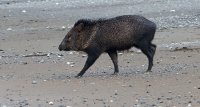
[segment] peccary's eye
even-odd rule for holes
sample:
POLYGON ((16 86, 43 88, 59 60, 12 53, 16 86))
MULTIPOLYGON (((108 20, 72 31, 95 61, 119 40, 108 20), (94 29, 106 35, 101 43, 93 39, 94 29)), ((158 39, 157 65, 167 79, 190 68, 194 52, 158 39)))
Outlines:
POLYGON ((67 38, 67 42, 69 42, 71 40, 71 36, 70 34, 67 38))
POLYGON ((71 40, 71 37, 70 37, 66 40, 69 41, 71 40))

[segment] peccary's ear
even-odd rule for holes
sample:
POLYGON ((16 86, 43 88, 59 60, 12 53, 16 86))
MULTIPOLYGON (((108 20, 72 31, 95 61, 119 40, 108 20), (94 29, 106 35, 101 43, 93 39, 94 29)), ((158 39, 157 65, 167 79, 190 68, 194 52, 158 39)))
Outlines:
POLYGON ((83 29, 84 25, 83 23, 79 23, 79 24, 75 26, 75 29, 79 32, 83 29))

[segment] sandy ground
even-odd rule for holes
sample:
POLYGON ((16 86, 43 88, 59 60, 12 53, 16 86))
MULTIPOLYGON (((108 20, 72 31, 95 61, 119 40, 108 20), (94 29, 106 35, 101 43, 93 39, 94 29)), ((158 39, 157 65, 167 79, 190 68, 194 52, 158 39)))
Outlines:
MULTIPOLYGON (((82 78, 78 79, 73 77, 82 69, 86 59, 85 53, 79 52, 58 52, 58 46, 66 33, 75 21, 83 14, 82 11, 86 12, 85 14, 95 18, 101 15, 106 17, 113 16, 123 13, 122 6, 128 7, 133 4, 120 5, 116 4, 112 7, 107 6, 103 8, 101 4, 98 8, 88 6, 87 8, 82 7, 76 8, 70 7, 71 11, 58 8, 44 8, 22 7, 18 6, 15 2, 8 3, 7 0, 3 0, 0 4, 1 11, 0 20, 0 95, 0 107, 200 107, 200 101, 200 41, 199 13, 195 0, 190 0, 195 3, 192 7, 185 5, 179 8, 175 6, 177 10, 172 9, 167 12, 163 10, 168 8, 167 6, 158 12, 155 7, 160 4, 164 5, 164 3, 158 0, 156 1, 152 0, 147 3, 156 3, 152 10, 140 11, 141 6, 146 6, 146 3, 142 2, 134 5, 139 8, 138 12, 145 15, 150 19, 155 21, 159 26, 153 42, 158 45, 154 60, 153 72, 145 73, 147 66, 147 58, 139 51, 135 49, 128 51, 120 52, 119 57, 119 68, 120 72, 118 76, 112 76, 113 70, 113 65, 107 54, 102 54, 95 64, 90 68, 82 78), (111 14, 104 14, 102 9, 116 9, 119 13, 112 10, 111 14), (100 14, 95 15, 95 12, 89 12, 93 10, 100 14), (186 14, 184 15, 180 14, 179 12, 186 14), (172 27, 170 22, 174 24, 172 27), (160 15, 156 13, 161 12, 160 15), (179 13, 179 16, 175 17, 179 13)), ((19 0, 21 4, 25 0, 19 0)), ((41 0, 34 0, 37 2, 41 0)))

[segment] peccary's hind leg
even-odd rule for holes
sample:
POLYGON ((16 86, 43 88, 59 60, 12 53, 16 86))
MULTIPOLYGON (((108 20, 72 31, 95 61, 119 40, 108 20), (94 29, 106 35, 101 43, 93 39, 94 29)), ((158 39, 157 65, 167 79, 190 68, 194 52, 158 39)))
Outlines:
POLYGON ((91 65, 93 65, 96 60, 100 55, 101 54, 96 54, 92 53, 94 54, 88 54, 88 57, 85 64, 83 68, 80 72, 76 77, 79 78, 77 77, 82 77, 82 76, 91 65))
POLYGON ((156 50, 156 48, 157 46, 154 44, 150 44, 150 45, 151 50, 150 48, 152 56, 153 58, 156 50))
POLYGON ((153 57, 156 49, 156 45, 150 43, 144 42, 143 42, 139 44, 138 47, 139 48, 140 48, 143 53, 147 56, 148 60, 148 67, 147 72, 151 71, 153 64, 153 57))
MULTIPOLYGON (((148 58, 149 60, 149 65, 147 71, 148 72, 149 70, 150 72, 153 65, 153 60, 156 49, 156 45, 150 43, 149 46, 150 44, 149 50, 148 48, 148 52, 150 55, 149 54, 150 58, 148 58)), ((147 55, 147 57, 148 57, 148 56, 147 55)))
POLYGON ((118 74, 119 70, 118 69, 118 60, 117 51, 115 50, 113 51, 109 51, 107 52, 111 59, 114 65, 114 74, 118 74))

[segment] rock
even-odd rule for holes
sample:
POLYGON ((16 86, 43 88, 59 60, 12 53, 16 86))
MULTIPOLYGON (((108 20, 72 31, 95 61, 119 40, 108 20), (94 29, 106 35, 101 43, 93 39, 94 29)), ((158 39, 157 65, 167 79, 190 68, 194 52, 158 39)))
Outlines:
POLYGON ((82 54, 82 57, 86 57, 88 56, 84 54, 83 56, 82 54))
POLYGON ((167 100, 172 100, 174 98, 167 98, 167 100))
POLYGON ((48 52, 47 57, 50 57, 51 53, 49 53, 48 52))
MULTIPOLYGON (((27 65, 29 63, 27 62, 22 62, 23 65, 27 65)), ((1 59, 1 58, 0 57, 0 59, 1 59)))
POLYGON ((7 31, 12 31, 12 28, 7 28, 7 31))
POLYGON ((172 59, 176 59, 176 56, 171 56, 172 59))
POLYGON ((67 62, 67 65, 70 65, 71 63, 72 62, 67 62))
POLYGON ((118 91, 116 90, 115 89, 115 94, 113 95, 118 95, 118 91))
POLYGON ((63 57, 59 55, 57 57, 59 58, 63 57))
POLYGON ((111 100, 109 101, 112 103, 115 101, 111 100))
POLYGON ((71 52, 68 53, 71 55, 75 54, 71 51, 71 52))
POLYGON ((142 53, 142 51, 141 50, 137 50, 136 53, 142 53))
POLYGON ((161 98, 157 98, 157 100, 161 100, 161 98))
POLYGON ((170 12, 175 12, 175 10, 170 10, 170 12))
POLYGON ((37 84, 37 81, 33 80, 32 83, 33 84, 37 84))
POLYGON ((192 107, 191 103, 190 103, 186 106, 188 107, 192 107))
POLYGON ((120 52, 119 54, 118 52, 118 55, 122 55, 124 54, 120 52))
POLYGON ((43 59, 38 63, 44 63, 44 59, 43 59))
POLYGON ((61 105, 59 106, 57 107, 66 107, 68 106, 61 105))
POLYGON ((47 104, 51 105, 55 104, 51 101, 47 104))
POLYGON ((22 13, 26 13, 27 11, 26 10, 22 10, 22 13))
POLYGON ((7 107, 9 106, 3 105, 0 107, 7 107))
POLYGON ((62 26, 62 29, 65 30, 66 28, 66 26, 62 26))

